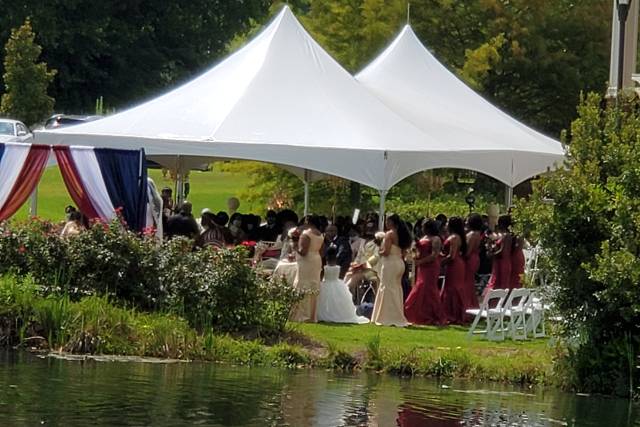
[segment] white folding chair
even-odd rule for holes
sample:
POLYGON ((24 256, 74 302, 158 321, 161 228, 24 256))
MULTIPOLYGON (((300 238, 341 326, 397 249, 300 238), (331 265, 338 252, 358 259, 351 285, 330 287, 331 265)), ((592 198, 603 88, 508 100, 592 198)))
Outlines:
POLYGON ((468 338, 471 338, 474 333, 484 333, 489 340, 494 341, 500 341, 504 340, 504 317, 503 306, 509 291, 508 289, 494 289, 486 294, 479 309, 472 309, 466 310, 466 313, 475 316, 468 333, 468 338), (485 319, 486 323, 486 330, 480 331, 476 331, 477 325, 481 319, 485 319))
POLYGON ((545 308, 542 300, 538 298, 534 292, 531 292, 525 309, 526 317, 525 323, 526 329, 526 334, 530 333, 535 338, 546 337, 545 322, 545 308))
POLYGON ((508 318, 507 331, 512 340, 527 340, 526 315, 527 306, 530 295, 530 289, 519 288, 512 290, 504 306, 504 317, 508 318))

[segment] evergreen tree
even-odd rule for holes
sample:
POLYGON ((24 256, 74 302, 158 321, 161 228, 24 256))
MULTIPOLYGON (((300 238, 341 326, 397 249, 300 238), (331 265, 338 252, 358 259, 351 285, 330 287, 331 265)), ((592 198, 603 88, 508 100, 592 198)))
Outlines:
POLYGON ((47 63, 37 61, 42 49, 35 41, 35 36, 28 18, 22 26, 12 30, 11 35, 5 47, 5 55, 4 66, 5 72, 3 76, 5 88, 5 92, 2 96, 0 106, 0 114, 8 116, 22 121, 29 125, 35 124, 51 114, 54 104, 54 99, 47 95, 47 89, 55 74, 56 70, 47 70, 47 63))

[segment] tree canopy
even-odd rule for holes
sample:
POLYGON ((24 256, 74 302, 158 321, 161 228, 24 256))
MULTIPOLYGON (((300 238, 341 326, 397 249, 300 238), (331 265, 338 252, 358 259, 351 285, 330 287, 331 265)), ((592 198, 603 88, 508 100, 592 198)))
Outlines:
POLYGON ((5 72, 3 76, 6 92, 2 96, 0 102, 0 113, 22 121, 28 125, 38 122, 51 113, 54 103, 54 99, 47 95, 48 86, 54 77, 55 71, 47 70, 47 65, 38 61, 42 48, 34 42, 35 35, 32 30, 30 21, 27 19, 22 26, 13 30, 5 48, 4 66, 5 72))
POLYGON ((243 0, 233 1, 211 0, 172 1, 166 0, 95 1, 87 0, 53 0, 45 2, 34 0, 0 0, 0 42, 4 43, 9 35, 9 29, 17 27, 29 16, 38 40, 43 49, 42 59, 58 71, 51 93, 56 100, 56 110, 69 113, 92 112, 97 98, 103 95, 105 107, 121 108, 151 96, 161 89, 185 80, 197 73, 224 54, 228 42, 238 33, 248 30, 252 18, 262 18, 268 10, 269 0, 243 0))

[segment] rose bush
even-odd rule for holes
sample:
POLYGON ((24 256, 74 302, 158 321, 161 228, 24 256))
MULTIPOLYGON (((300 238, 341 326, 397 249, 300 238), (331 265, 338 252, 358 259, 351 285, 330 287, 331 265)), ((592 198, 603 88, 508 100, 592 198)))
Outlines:
POLYGON ((291 287, 258 275, 250 265, 246 248, 216 250, 212 249, 194 250, 192 241, 180 238, 160 243, 149 235, 141 236, 123 229, 120 222, 96 223, 79 235, 69 238, 61 238, 58 229, 50 223, 34 218, 25 222, 0 224, 0 274, 10 272, 22 276, 30 275, 48 294, 67 295, 73 300, 92 295, 106 295, 123 306, 133 306, 146 311, 159 310, 171 312, 184 316, 194 327, 201 330, 211 327, 221 331, 255 332, 262 335, 270 335, 282 332, 290 310, 299 297, 291 287))

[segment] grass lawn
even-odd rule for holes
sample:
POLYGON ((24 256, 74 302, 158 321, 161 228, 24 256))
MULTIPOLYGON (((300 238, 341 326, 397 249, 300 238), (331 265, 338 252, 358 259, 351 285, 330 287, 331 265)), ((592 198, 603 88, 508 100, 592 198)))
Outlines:
POLYGON ((484 381, 488 380, 524 384, 554 384, 555 379, 553 365, 554 350, 550 343, 550 339, 540 339, 524 341, 490 342, 477 335, 468 340, 466 328, 452 326, 444 328, 424 327, 397 328, 368 325, 298 324, 290 324, 293 331, 303 335, 324 346, 334 353, 334 360, 350 360, 344 353, 359 360, 365 360, 359 364, 381 371, 402 375, 424 375, 428 376, 464 378, 484 381))
MULTIPOLYGON (((249 178, 245 174, 222 172, 215 170, 202 172, 196 171, 191 172, 190 177, 191 194, 188 199, 194 206, 194 214, 198 216, 202 208, 208 208, 215 212, 226 209, 226 200, 232 196, 237 196, 248 186, 249 178)), ((38 216, 51 220, 62 220, 64 216, 64 207, 73 203, 62 180, 58 167, 47 168, 38 187, 38 216)), ((149 175, 155 182, 159 190, 166 186, 176 189, 174 185, 170 179, 164 179, 160 170, 149 170, 149 175)), ((261 208, 249 205, 241 200, 240 212, 255 212, 264 216, 261 208)), ((15 216, 16 219, 24 219, 28 217, 28 208, 29 202, 28 200, 15 216)))
POLYGON ((379 334, 382 347, 389 350, 408 351, 416 349, 454 349, 458 348, 482 351, 503 352, 523 351, 539 353, 549 353, 549 339, 541 339, 522 341, 506 340, 502 342, 494 342, 488 341, 479 335, 468 340, 467 335, 468 329, 464 327, 452 326, 442 328, 422 326, 413 326, 406 328, 385 327, 368 324, 362 325, 342 325, 318 323, 291 323, 292 328, 320 343, 334 345, 351 352, 365 349, 367 344, 379 334))

